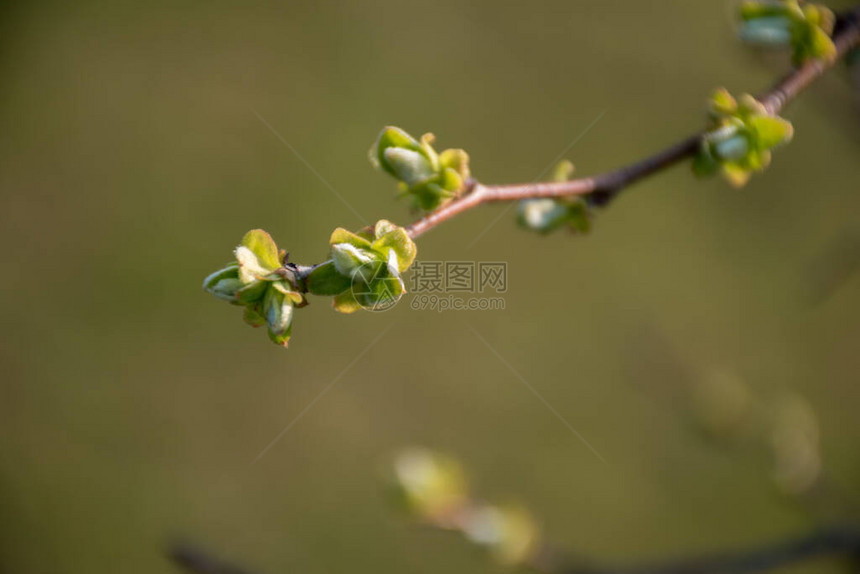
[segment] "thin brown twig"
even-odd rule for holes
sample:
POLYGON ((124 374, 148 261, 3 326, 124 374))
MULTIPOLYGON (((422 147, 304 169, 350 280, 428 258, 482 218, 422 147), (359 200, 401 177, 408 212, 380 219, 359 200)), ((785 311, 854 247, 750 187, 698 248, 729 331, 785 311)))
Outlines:
MULTIPOLYGON (((540 572, 566 574, 751 574, 822 557, 841 557, 856 560, 860 557, 860 536, 855 528, 843 526, 835 526, 814 531, 798 537, 739 551, 697 556, 690 558, 624 566, 603 566, 588 560, 578 560, 572 566, 556 551, 547 549, 546 555, 528 565, 540 572)), ((250 570, 224 562, 195 547, 180 545, 169 549, 168 556, 178 566, 191 574, 253 574, 250 570)))
POLYGON ((796 538, 735 552, 727 552, 657 563, 616 567, 606 567, 585 565, 562 568, 558 570, 564 574, 747 574, 769 571, 783 566, 823 557, 842 557, 857 561, 860 550, 860 537, 855 529, 846 527, 831 527, 814 531, 796 538))
POLYGON ((217 558, 198 548, 185 544, 172 544, 167 553, 172 562, 187 572, 194 574, 253 574, 252 571, 238 565, 227 563, 217 558))
MULTIPOLYGON (((593 205, 603 206, 616 197, 621 190, 655 173, 659 172, 695 155, 699 147, 703 133, 700 132, 640 161, 598 175, 561 182, 496 185, 485 185, 473 180, 468 182, 464 195, 446 204, 405 228, 413 240, 440 224, 470 209, 486 203, 505 202, 537 198, 554 198, 588 194, 593 205)), ((759 98, 769 113, 777 114, 800 93, 860 43, 860 6, 848 13, 833 37, 836 48, 836 56, 829 61, 812 59, 792 72, 759 98)))

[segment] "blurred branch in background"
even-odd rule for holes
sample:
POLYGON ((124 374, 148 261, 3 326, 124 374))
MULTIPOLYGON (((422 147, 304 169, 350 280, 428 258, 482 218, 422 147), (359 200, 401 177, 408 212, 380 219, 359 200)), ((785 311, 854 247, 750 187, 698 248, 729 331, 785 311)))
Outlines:
MULTIPOLYGON (((650 565, 632 565, 624 567, 598 567, 582 561, 582 566, 563 566, 553 552, 543 548, 541 553, 523 565, 550 574, 740 574, 761 572, 811 559, 828 556, 844 556, 850 560, 853 568, 860 566, 860 535, 856 529, 845 527, 835 527, 816 531, 803 537, 734 553, 715 554, 650 565)), ((200 550, 187 546, 176 546, 168 553, 173 562, 191 574, 254 574, 250 571, 233 565, 223 563, 200 550)))
POLYGON ((856 273, 860 267, 860 229, 845 229, 824 246, 804 271, 803 284, 805 301, 811 307, 817 306, 824 303, 836 294, 856 273))
POLYGON ((819 418, 813 405, 799 393, 784 388, 763 392, 726 367, 702 369, 694 366, 696 361, 686 358, 654 327, 647 327, 630 338, 637 352, 628 354, 630 378, 636 388, 662 406, 667 406, 701 437, 704 444, 736 456, 769 473, 775 487, 780 494, 799 504, 806 514, 818 524, 855 520, 859 513, 857 501, 835 478, 824 463, 821 445, 819 418))
POLYGON ((472 497, 462 468, 453 458, 424 449, 414 448, 402 452, 394 461, 393 490, 400 505, 423 524, 460 533, 469 541, 488 550, 497 561, 509 566, 520 566, 551 574, 704 574, 762 572, 785 565, 824 556, 844 556, 856 561, 860 556, 860 531, 850 526, 833 526, 814 530, 809 534, 781 542, 768 544, 742 551, 718 553, 644 565, 614 566, 601 566, 599 561, 566 558, 568 554, 543 540, 535 520, 522 508, 497 506, 472 497))
POLYGON ((761 572, 815 558, 834 555, 848 557, 851 561, 852 568, 857 569, 860 556, 860 535, 855 528, 834 527, 829 529, 820 530, 795 539, 738 552, 709 555, 671 562, 640 566, 601 568, 587 566, 564 569, 564 574, 693 574, 746 573, 761 572))
POLYGON ((258 574, 241 567, 227 563, 213 557, 206 552, 193 546, 183 543, 176 543, 171 545, 168 551, 168 556, 172 562, 185 571, 194 574, 258 574))

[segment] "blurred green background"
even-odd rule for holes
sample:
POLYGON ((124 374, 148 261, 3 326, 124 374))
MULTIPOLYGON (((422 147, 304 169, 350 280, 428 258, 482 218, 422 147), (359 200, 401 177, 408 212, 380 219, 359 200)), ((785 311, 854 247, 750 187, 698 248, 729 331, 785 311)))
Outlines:
POLYGON ((331 229, 364 224, 257 118, 258 113, 366 219, 412 220, 391 179, 371 169, 365 152, 386 123, 437 134, 439 146, 469 150, 474 174, 485 183, 530 181, 602 113, 606 113, 568 153, 580 173, 595 173, 656 150, 701 127, 704 99, 715 86, 758 92, 786 70, 786 58, 752 56, 734 41, 728 1, 406 2, 371 0, 358 3, 6 2, 0 14, 0 211, 3 252, 0 424, 0 571, 13 573, 175 572, 162 553, 168 539, 185 538, 263 572, 492 572, 500 569, 456 536, 412 527, 390 510, 380 486, 387 462, 400 447, 416 444, 444 450, 463 460, 483 497, 522 502, 539 517, 549 540, 579 553, 616 562, 740 547, 805 531, 822 518, 774 488, 767 453, 714 446, 692 427, 687 391, 715 372, 728 373, 765 397, 789 391, 803 395, 819 415, 822 455, 829 474, 848 499, 860 495, 857 421, 860 318, 857 275, 858 149, 856 95, 843 68, 827 76, 789 109, 797 137, 748 188, 737 192, 718 180, 698 182, 681 167, 631 189, 600 217, 590 237, 538 237, 516 229, 512 211, 492 226, 503 205, 472 211, 419 239, 419 259, 507 261, 510 279, 505 311, 433 313, 399 305, 389 312, 341 316, 321 298, 297 313, 290 350, 281 350, 241 322, 240 312, 201 292, 201 278, 225 262, 246 229, 263 227, 301 263, 324 259, 331 229), (472 332, 470 325, 607 460, 601 463, 472 332), (341 378, 257 463, 253 459, 342 372, 341 378), (352 364, 376 336, 390 327, 382 339, 352 364))

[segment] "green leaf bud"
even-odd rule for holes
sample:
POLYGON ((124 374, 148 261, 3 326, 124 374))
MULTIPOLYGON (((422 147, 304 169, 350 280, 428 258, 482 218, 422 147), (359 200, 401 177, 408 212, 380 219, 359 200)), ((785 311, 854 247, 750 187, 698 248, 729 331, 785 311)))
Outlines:
POLYGON ((262 299, 270 283, 265 281, 254 281, 245 285, 236 292, 236 300, 242 304, 248 304, 253 303, 262 299))
POLYGON ((772 148, 790 141, 793 135, 793 129, 790 122, 769 113, 763 104, 748 94, 744 94, 736 100, 722 88, 713 95, 709 104, 711 119, 711 128, 703 135, 699 151, 691 165, 696 176, 708 176, 720 170, 731 186, 740 187, 746 184, 753 172, 764 170, 770 164, 772 148))
POLYGON ((741 25, 738 33, 741 40, 749 44, 767 47, 781 47, 790 45, 792 38, 792 23, 787 17, 781 16, 755 19, 745 22, 741 25))
POLYGON ((415 206, 423 210, 433 210, 462 193, 470 176, 469 158, 465 151, 458 149, 449 149, 437 154, 433 146, 434 136, 428 133, 417 140, 399 128, 391 126, 384 128, 370 152, 371 162, 399 180, 398 187, 403 195, 411 197, 415 206))
MULTIPOLYGON (((539 233, 545 234, 566 226, 571 232, 585 233, 590 230, 591 222, 591 210, 583 197, 579 196, 558 199, 544 198, 523 200, 519 203, 517 219, 520 226, 539 233)), ((550 181, 559 182, 566 181, 573 175, 574 165, 566 159, 558 163, 551 173, 550 181)))
POLYGON ((392 126, 388 126, 383 129, 374 145, 371 149, 369 156, 372 164, 376 167, 380 168, 392 175, 397 175, 385 156, 385 152, 390 148, 399 148, 416 151, 420 149, 420 143, 404 131, 399 128, 392 126))
POLYGON ((239 271, 237 264, 233 263, 226 267, 209 275, 204 279, 203 286, 204 290, 221 299, 232 302, 236 300, 236 293, 242 288, 244 284, 238 277, 239 271))
POLYGON ((263 302, 263 315, 267 323, 269 337, 273 342, 287 348, 291 332, 294 307, 292 301, 288 300, 282 292, 274 288, 269 288, 266 292, 263 302))
POLYGON ((267 325, 270 338, 279 345, 287 346, 291 330, 293 311, 296 306, 304 306, 306 302, 302 293, 298 291, 295 266, 282 265, 284 257, 269 234, 261 230, 252 230, 246 234, 234 252, 237 261, 207 277, 204 281, 203 288, 219 298, 244 307, 244 321, 253 326, 267 325))
POLYGON ((433 168, 430 162, 425 156, 418 152, 402 148, 390 148, 385 151, 384 155, 396 178, 400 180, 410 187, 424 183, 435 177, 436 173, 433 168))
POLYGON ((518 206, 519 212, 519 222, 526 228, 543 233, 548 233, 556 229, 564 223, 567 214, 567 210, 555 200, 550 198, 522 200, 518 206))
POLYGON ((350 277, 359 268, 366 265, 371 265, 378 260, 374 253, 364 249, 358 248, 351 244, 347 243, 338 243, 331 246, 331 254, 334 265, 338 272, 345 276, 350 277))
POLYGON ((331 236, 331 260, 315 269, 309 274, 306 284, 311 293, 336 295, 332 305, 338 312, 351 313, 361 308, 375 309, 386 308, 395 302, 406 291, 400 275, 411 266, 417 256, 417 248, 405 229, 387 220, 380 220, 373 226, 354 233, 341 228, 336 229, 331 236))
POLYGON ((717 157, 718 159, 732 161, 738 160, 746 156, 749 150, 749 142, 746 136, 742 134, 739 134, 723 140, 713 142, 713 156, 717 157))

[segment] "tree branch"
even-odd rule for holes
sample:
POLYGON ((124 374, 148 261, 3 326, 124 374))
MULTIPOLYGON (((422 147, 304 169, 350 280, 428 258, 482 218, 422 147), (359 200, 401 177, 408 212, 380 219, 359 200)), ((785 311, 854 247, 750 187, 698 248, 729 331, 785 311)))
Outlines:
POLYGON ((169 558, 178 566, 187 572, 194 574, 252 574, 252 572, 241 567, 223 562, 215 558, 198 548, 183 544, 174 544, 169 548, 167 553, 169 558))
POLYGON ((803 537, 745 551, 710 555, 696 558, 642 566, 599 568, 587 566, 561 569, 564 574, 720 574, 724 573, 741 574, 761 572, 813 558, 829 555, 843 555, 856 560, 860 555, 860 536, 855 529, 834 527, 815 531, 803 537))
MULTIPOLYGON (((860 533, 855 529, 847 527, 832 527, 811 532, 802 537, 738 552, 707 555, 693 558, 645 565, 635 565, 624 567, 599 567, 585 561, 576 566, 565 566, 557 556, 546 556, 531 565, 537 570, 550 573, 571 574, 748 574, 761 572, 815 558, 841 555, 854 560, 860 559, 860 533)), ((177 565, 191 574, 252 574, 250 570, 234 565, 225 563, 196 548, 184 545, 175 545, 169 549, 168 556, 177 565)))
MULTIPOLYGON (((537 198, 554 198, 578 195, 587 195, 591 204, 597 206, 605 206, 618 195, 620 191, 636 182, 672 166, 695 155, 704 132, 700 132, 640 161, 599 175, 562 182, 500 185, 485 185, 473 180, 467 182, 465 194, 423 217, 406 228, 410 236, 414 239, 447 220, 468 210, 486 203, 504 202, 537 198)), ((833 37, 836 48, 836 57, 829 61, 811 60, 795 70, 758 98, 770 114, 777 114, 794 98, 860 43, 860 5, 841 17, 833 37)))

